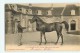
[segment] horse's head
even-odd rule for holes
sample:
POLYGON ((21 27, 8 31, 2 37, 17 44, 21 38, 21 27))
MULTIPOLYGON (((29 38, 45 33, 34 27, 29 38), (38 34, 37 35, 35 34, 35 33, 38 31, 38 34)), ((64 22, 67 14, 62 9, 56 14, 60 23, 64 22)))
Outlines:
POLYGON ((31 18, 30 21, 32 23, 34 22, 37 21, 37 16, 33 16, 32 20, 31 18))

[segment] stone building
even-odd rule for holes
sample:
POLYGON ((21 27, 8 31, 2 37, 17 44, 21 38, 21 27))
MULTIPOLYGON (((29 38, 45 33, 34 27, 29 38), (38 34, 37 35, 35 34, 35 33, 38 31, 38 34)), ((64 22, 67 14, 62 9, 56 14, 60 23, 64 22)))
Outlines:
POLYGON ((80 7, 75 5, 68 5, 65 7, 53 7, 53 10, 51 10, 51 7, 37 7, 33 6, 35 7, 31 6, 33 7, 27 6, 26 6, 18 4, 5 4, 5 32, 8 33, 16 33, 17 32, 17 28, 16 25, 17 27, 17 22, 15 21, 19 21, 17 20, 21 21, 21 23, 22 27, 26 28, 24 30, 24 32, 35 31, 36 31, 36 23, 32 23, 32 25, 29 20, 30 19, 35 15, 39 16, 44 22, 50 23, 60 21, 58 22, 67 21, 69 24, 69 31, 80 31, 80 25, 79 27, 80 23, 79 24, 80 19, 79 16, 80 18, 80 7))
POLYGON ((80 7, 75 5, 67 5, 63 13, 63 17, 62 15, 64 21, 67 21, 69 24, 69 31, 80 31, 80 7))

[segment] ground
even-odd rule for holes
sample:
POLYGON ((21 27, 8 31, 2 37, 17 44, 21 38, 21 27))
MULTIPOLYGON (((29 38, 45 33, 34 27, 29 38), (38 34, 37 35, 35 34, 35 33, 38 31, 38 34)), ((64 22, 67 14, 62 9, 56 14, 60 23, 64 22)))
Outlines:
MULTIPOLYGON (((26 32, 24 33, 23 34, 22 41, 23 45, 39 45, 40 39, 40 32, 26 32)), ((63 37, 64 43, 63 45, 80 45, 80 35, 71 34, 67 34, 64 30, 62 33, 63 33, 63 37)), ((46 34, 47 42, 49 42, 45 45, 55 45, 55 43, 57 39, 57 35, 55 31, 51 32, 47 32, 46 34)), ((5 41, 6 39, 6 45, 8 44, 12 45, 11 44, 13 45, 16 44, 17 46, 18 42, 17 40, 18 38, 18 34, 6 34, 5 39, 6 37, 5 41)), ((61 38, 60 37, 58 45, 59 44, 61 43, 61 38)), ((44 45, 44 39, 43 37, 43 41, 42 45, 44 45)))

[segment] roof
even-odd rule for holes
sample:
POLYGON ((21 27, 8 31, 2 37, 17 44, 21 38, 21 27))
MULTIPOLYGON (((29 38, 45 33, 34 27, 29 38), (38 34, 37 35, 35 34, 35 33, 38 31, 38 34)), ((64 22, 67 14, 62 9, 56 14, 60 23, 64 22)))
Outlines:
POLYGON ((67 5, 63 13, 63 16, 67 16, 71 15, 71 10, 75 10, 75 15, 79 15, 79 7, 78 7, 75 5, 67 5))
MULTIPOLYGON (((75 5, 67 5, 65 8, 65 10, 64 7, 54 7, 52 11, 52 16, 61 16, 61 14, 63 10, 64 8, 63 17, 64 16, 71 16, 71 10, 75 10, 75 15, 79 15, 79 9, 80 7, 75 5)), ((38 10, 36 9, 41 10, 46 13, 46 11, 51 9, 51 7, 30 7, 33 11, 38 10)), ((29 6, 25 6, 23 5, 17 4, 18 7, 23 7, 27 9, 28 7, 29 9, 29 6)), ((5 6, 6 9, 9 9, 9 7, 7 3, 5 6)))
POLYGON ((63 10, 63 7, 55 7, 57 8, 53 8, 53 13, 51 13, 55 16, 60 16, 63 10))
POLYGON ((19 5, 21 4, 16 4, 18 8, 22 8, 21 7, 25 8, 29 8, 29 6, 19 5))
POLYGON ((5 4, 5 9, 10 9, 8 4, 5 4))
POLYGON ((67 5, 65 8, 65 10, 64 7, 60 7, 54 8, 53 13, 54 16, 61 16, 61 14, 63 10, 64 9, 64 11, 62 15, 65 16, 71 16, 71 10, 75 10, 75 15, 78 16, 79 14, 79 7, 75 5, 67 5))

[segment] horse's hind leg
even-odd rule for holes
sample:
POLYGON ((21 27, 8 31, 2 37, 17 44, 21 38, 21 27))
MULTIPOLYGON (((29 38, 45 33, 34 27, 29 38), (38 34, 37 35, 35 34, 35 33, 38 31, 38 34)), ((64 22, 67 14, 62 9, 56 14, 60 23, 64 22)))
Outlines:
POLYGON ((47 42, 45 34, 45 32, 42 34, 44 35, 45 43, 46 45, 47 42))
POLYGON ((42 41, 42 31, 40 37, 40 41, 39 45, 41 45, 42 41))
POLYGON ((57 44, 60 36, 58 32, 57 33, 57 40, 55 44, 57 44))
POLYGON ((63 45, 63 37, 62 32, 60 35, 62 40, 61 45, 63 45))

